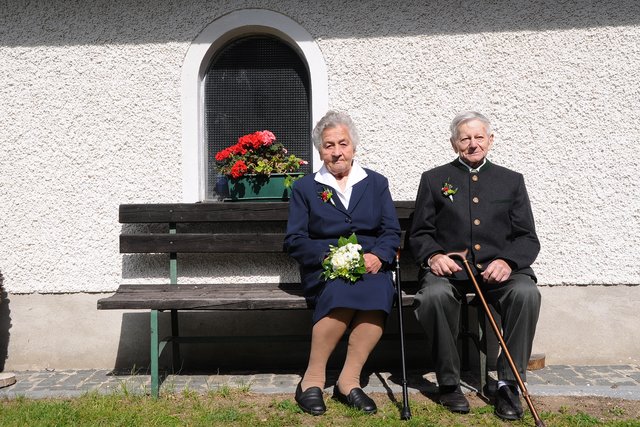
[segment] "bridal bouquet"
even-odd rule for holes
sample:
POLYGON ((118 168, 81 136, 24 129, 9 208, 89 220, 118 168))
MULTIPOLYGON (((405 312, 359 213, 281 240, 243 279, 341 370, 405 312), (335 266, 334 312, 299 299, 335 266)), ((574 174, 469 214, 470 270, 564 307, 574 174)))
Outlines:
POLYGON ((358 244, 356 235, 352 234, 348 238, 340 237, 338 241, 338 246, 329 245, 330 250, 329 254, 324 260, 322 264, 323 270, 322 277, 326 280, 341 278, 354 282, 358 280, 366 271, 364 263, 364 259, 361 245, 358 244))

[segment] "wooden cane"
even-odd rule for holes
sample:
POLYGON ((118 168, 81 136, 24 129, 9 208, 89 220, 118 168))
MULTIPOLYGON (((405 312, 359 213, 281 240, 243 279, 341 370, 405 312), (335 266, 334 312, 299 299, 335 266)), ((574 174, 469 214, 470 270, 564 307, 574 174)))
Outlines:
POLYGON ((402 384, 403 406, 401 412, 401 420, 411 420, 411 413, 409 403, 406 369, 403 318, 403 311, 402 294, 400 272, 400 253, 398 249, 396 253, 396 260, 395 281, 397 297, 397 306, 399 327, 401 354, 402 376, 402 384))
POLYGON ((540 418, 534 406, 528 391, 509 352, 500 330, 483 295, 480 287, 477 282, 467 259, 468 248, 461 252, 450 252, 445 255, 451 258, 458 258, 462 261, 466 268, 467 273, 473 284, 477 295, 480 300, 502 349, 512 371, 516 379, 523 396, 533 416, 537 427, 545 427, 544 423, 540 418))

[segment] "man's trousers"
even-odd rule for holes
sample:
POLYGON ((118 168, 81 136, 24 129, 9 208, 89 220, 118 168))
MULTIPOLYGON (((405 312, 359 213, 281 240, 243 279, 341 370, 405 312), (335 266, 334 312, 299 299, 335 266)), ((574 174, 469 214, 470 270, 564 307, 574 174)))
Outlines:
MULTIPOLYGON (((461 301, 467 292, 476 292, 471 281, 452 280, 437 276, 425 269, 421 269, 419 276, 420 289, 414 298, 414 313, 426 333, 428 350, 435 365, 435 370, 439 386, 459 385, 460 380, 460 360, 457 348, 461 301)), ((523 381, 526 381, 526 369, 530 355, 540 309, 541 296, 531 276, 515 273, 505 282, 494 284, 483 283, 481 276, 477 278, 486 301, 500 314, 504 340, 523 381)), ((498 380, 516 380, 502 351, 497 359, 497 368, 498 380)))

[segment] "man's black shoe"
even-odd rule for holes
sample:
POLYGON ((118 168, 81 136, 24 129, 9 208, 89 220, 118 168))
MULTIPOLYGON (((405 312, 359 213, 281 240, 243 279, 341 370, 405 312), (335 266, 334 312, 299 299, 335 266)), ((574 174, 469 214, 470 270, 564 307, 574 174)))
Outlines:
POLYGON ((517 388, 505 385, 498 389, 495 399, 495 414, 500 418, 504 420, 518 420, 522 418, 524 412, 520 400, 517 388))
POLYGON ((377 407, 374 401, 368 396, 364 392, 361 388, 353 388, 348 395, 343 394, 339 389, 337 383, 334 387, 334 391, 333 398, 349 406, 360 410, 368 414, 373 414, 377 412, 377 407))
POLYGON ((470 410, 469 404, 459 385, 456 386, 440 386, 439 389, 440 392, 439 403, 452 412, 467 414, 470 410))
POLYGON ((295 399, 301 409, 305 412, 314 415, 323 415, 326 411, 326 407, 323 398, 323 391, 318 387, 310 387, 302 393, 301 381, 296 388, 295 399))

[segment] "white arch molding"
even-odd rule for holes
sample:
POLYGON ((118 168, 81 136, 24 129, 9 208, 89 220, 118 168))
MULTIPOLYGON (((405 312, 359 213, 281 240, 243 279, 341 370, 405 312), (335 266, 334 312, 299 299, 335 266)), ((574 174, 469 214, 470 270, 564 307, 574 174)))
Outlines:
MULTIPOLYGON (((261 9, 243 9, 223 16, 210 23, 196 38, 188 49, 183 65, 182 78, 182 113, 183 117, 182 144, 183 202, 190 203, 205 200, 205 184, 206 156, 204 121, 204 77, 210 61, 217 51, 232 39, 242 35, 257 34, 270 34, 278 37, 290 44, 307 64, 311 87, 311 109, 312 127, 328 109, 328 80, 326 66, 321 52, 310 34, 296 22, 280 13, 261 9)), ((312 148, 314 171, 319 168, 320 160, 316 150, 312 148)))

